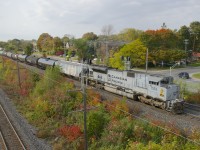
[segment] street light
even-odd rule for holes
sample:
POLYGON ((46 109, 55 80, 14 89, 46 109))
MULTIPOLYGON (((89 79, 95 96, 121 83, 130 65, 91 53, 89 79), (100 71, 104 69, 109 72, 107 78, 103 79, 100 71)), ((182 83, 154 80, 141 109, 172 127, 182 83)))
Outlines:
POLYGON ((175 68, 178 64, 179 63, 175 63, 174 65, 170 67, 170 77, 171 75, 171 70, 175 68))

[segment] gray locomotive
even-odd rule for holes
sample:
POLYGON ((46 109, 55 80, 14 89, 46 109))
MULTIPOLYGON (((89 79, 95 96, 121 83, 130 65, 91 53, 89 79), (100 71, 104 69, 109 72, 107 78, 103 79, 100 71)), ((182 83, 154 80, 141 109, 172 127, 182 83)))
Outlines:
POLYGON ((126 71, 121 71, 114 69, 107 68, 105 67, 89 66, 90 69, 89 78, 93 84, 97 84, 98 83, 106 90, 135 100, 139 100, 144 103, 147 103, 153 106, 159 107, 175 113, 182 113, 183 111, 183 101, 180 97, 180 90, 179 86, 173 83, 173 77, 169 76, 155 75, 146 74, 142 72, 134 71, 130 70, 126 71))
MULTIPOLYGON (((60 67, 61 73, 62 73, 68 76, 76 78, 80 78, 82 71, 87 75, 88 83, 89 84, 94 86, 99 87, 107 91, 121 95, 132 99, 141 101, 141 102, 149 104, 153 106, 159 107, 168 111, 171 111, 175 113, 183 113, 183 99, 180 98, 180 90, 179 86, 173 83, 173 77, 169 76, 157 75, 159 74, 152 75, 132 70, 125 71, 121 71, 107 67, 90 65, 74 62, 60 60, 56 60, 44 58, 39 58, 32 56, 18 55, 18 60, 38 67, 44 69, 48 66, 52 66, 52 67, 56 66, 60 67)), ((0 52, 0 54, 11 58, 12 54, 10 52, 7 54, 4 52, 0 52)))

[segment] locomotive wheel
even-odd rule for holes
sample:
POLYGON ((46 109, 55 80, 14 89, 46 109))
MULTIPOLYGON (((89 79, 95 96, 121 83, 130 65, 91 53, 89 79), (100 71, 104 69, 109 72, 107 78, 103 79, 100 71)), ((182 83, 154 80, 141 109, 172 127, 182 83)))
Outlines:
POLYGON ((139 101, 138 95, 133 95, 133 99, 136 101, 139 101))
POLYGON ((153 106, 154 106, 154 102, 155 101, 151 100, 150 105, 153 106))
POLYGON ((140 102, 144 103, 144 101, 142 97, 140 96, 139 98, 140 102))
POLYGON ((165 109, 166 107, 166 103, 164 101, 162 105, 161 104, 161 109, 165 109))

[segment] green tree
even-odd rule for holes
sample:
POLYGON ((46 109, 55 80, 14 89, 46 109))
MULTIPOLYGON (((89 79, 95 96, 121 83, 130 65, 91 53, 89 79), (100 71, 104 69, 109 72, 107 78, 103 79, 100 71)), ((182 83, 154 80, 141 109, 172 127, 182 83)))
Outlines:
POLYGON ((0 41, 0 48, 6 48, 7 44, 7 42, 0 41))
POLYGON ((79 38, 81 39, 76 39, 74 42, 74 46, 77 52, 77 53, 79 60, 83 60, 84 58, 84 60, 88 58, 88 48, 87 41, 84 39, 79 38))
POLYGON ((63 49, 63 44, 62 40, 58 37, 54 37, 53 40, 53 47, 55 52, 63 49))
POLYGON ((130 42, 139 38, 142 33, 142 31, 141 30, 137 30, 133 28, 127 28, 123 30, 118 34, 119 40, 121 40, 125 41, 130 42))
POLYGON ((110 66, 114 68, 123 69, 124 69, 124 65, 121 59, 121 56, 128 57, 130 57, 131 61, 131 65, 134 66, 140 66, 145 64, 146 50, 147 49, 144 45, 140 40, 136 40, 132 42, 128 44, 127 44, 119 50, 119 51, 115 53, 113 58, 110 58, 110 66))
POLYGON ((153 52, 149 54, 150 60, 154 60, 155 62, 159 62, 164 61, 170 63, 168 62, 172 62, 180 60, 186 57, 186 55, 185 51, 181 50, 173 49, 170 49, 166 50, 160 50, 155 52, 155 53, 153 52))
POLYGON ((195 21, 191 23, 190 22, 190 27, 191 31, 190 29, 191 35, 190 40, 192 43, 192 47, 190 48, 194 51, 200 51, 200 37, 199 39, 200 31, 200 22, 199 21, 195 21))
POLYGON ((104 111, 103 109, 98 111, 93 111, 89 113, 88 118, 87 124, 88 128, 88 133, 89 137, 95 136, 97 139, 100 138, 101 135, 103 131, 105 126, 109 121, 109 119, 107 115, 104 111))
POLYGON ((17 39, 12 39, 14 40, 8 40, 7 44, 5 48, 6 48, 6 50, 12 51, 16 51, 15 52, 21 49, 22 49, 21 46, 21 41, 17 39))
POLYGON ((95 40, 99 37, 97 35, 92 32, 88 32, 84 34, 83 34, 82 38, 88 40, 95 40))
POLYGON ((26 55, 31 55, 33 51, 33 44, 29 43, 27 43, 27 47, 26 45, 24 52, 26 55))
POLYGON ((43 80, 39 80, 41 81, 37 83, 36 87, 33 92, 33 97, 37 97, 36 98, 43 95, 45 92, 53 88, 55 88, 56 84, 59 82, 60 78, 60 69, 58 67, 50 68, 52 67, 47 67, 45 71, 44 78, 41 79, 43 80), (50 80, 54 81, 55 82, 50 82, 50 80))
MULTIPOLYGON (((190 34, 189 27, 185 26, 183 26, 178 30, 177 34, 179 41, 177 44, 178 44, 179 49, 183 49, 184 50, 185 49, 184 40, 187 39, 189 40, 190 38, 190 34)), ((188 46, 188 50, 190 46, 191 48, 191 41, 190 39, 190 44, 188 46)))

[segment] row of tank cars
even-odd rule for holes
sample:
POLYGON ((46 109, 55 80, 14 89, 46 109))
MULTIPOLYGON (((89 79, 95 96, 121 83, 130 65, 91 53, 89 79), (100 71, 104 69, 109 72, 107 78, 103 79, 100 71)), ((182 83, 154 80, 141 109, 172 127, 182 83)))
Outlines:
POLYGON ((141 102, 149 104, 153 106, 159 107, 168 111, 171 111, 175 113, 183 113, 183 99, 180 98, 180 90, 179 86, 173 83, 173 77, 169 76, 165 76, 157 74, 152 75, 132 70, 127 70, 123 71, 106 67, 101 66, 84 64, 76 62, 66 61, 60 60, 56 60, 48 58, 39 57, 32 55, 15 54, 10 52, 0 51, 0 55, 3 57, 8 57, 8 58, 32 65, 36 66, 40 68, 44 69, 49 66, 53 67, 56 66, 60 67, 61 73, 76 78, 80 78, 81 74, 82 73, 86 74, 88 83, 93 86, 101 88, 107 91, 121 95, 132 99, 141 101, 141 102))

